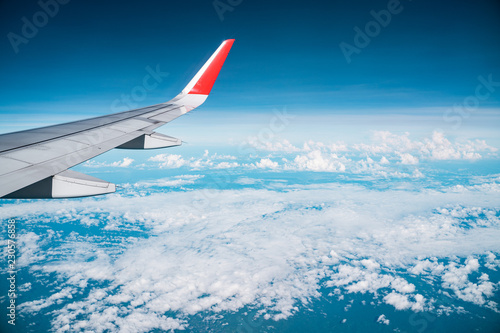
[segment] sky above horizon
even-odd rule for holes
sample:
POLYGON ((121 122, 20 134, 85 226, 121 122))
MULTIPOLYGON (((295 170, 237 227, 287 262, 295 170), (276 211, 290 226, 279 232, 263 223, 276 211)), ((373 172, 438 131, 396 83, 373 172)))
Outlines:
MULTIPOLYGON (((9 123, 21 122, 13 130, 29 128, 35 125, 28 117, 43 125, 114 112, 116 104, 122 110, 167 101, 179 92, 224 38, 235 38, 236 42, 209 99, 202 110, 213 111, 214 118, 224 118, 220 111, 242 114, 268 113, 275 107, 321 115, 344 113, 353 114, 382 114, 391 113, 417 115, 423 113, 441 117, 445 111, 468 104, 474 113, 499 108, 500 62, 499 58, 500 6, 494 1, 446 1, 437 3, 430 1, 321 1, 306 5, 297 1, 235 1, 236 6, 221 7, 210 1, 84 2, 72 1, 58 6, 56 14, 44 22, 41 5, 28 1, 5 1, 0 4, 2 40, 0 44, 1 132, 10 132, 9 123), (156 87, 126 105, 121 99, 122 94, 129 95, 149 72, 148 68, 162 72, 156 87), (30 37, 23 18, 39 24, 35 35, 30 37), (482 99, 468 100, 485 81, 491 84, 481 89, 482 99), (366 36, 357 38, 358 27, 366 36), (376 16, 383 24, 375 24, 376 16)), ((450 117, 461 117, 457 110, 451 110, 450 117)))

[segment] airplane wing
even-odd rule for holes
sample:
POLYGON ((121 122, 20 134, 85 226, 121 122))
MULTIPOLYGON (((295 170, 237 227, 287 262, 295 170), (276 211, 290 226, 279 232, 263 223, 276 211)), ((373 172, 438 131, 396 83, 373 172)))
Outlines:
POLYGON ((154 130, 201 105, 207 98, 233 44, 234 39, 223 42, 178 96, 168 102, 137 109, 94 118, 57 125, 0 135, 0 198, 66 198, 88 196, 110 193, 115 191, 115 185, 100 179, 67 169, 114 148, 131 149, 142 149, 161 148, 181 145, 181 140, 154 132, 154 130))

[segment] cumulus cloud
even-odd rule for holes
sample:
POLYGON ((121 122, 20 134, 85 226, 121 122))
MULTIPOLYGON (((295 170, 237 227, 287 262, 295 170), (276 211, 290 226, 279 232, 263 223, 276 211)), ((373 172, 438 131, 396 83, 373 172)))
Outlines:
POLYGON ((458 141, 452 142, 445 137, 444 133, 436 131, 433 132, 431 138, 425 138, 420 141, 410 139, 410 133, 406 133, 398 135, 387 131, 375 131, 373 137, 373 143, 369 144, 358 144, 354 145, 355 149, 373 154, 394 153, 400 156, 403 164, 414 164, 418 163, 418 159, 413 155, 417 155, 421 158, 433 160, 475 160, 483 157, 483 153, 487 154, 495 153, 497 149, 486 144, 485 140, 468 140, 461 142, 458 141))
POLYGON ((244 176, 246 177, 241 177, 235 180, 234 183, 242 185, 253 185, 258 183, 262 181, 259 179, 252 178, 248 177, 244 176))
POLYGON ((236 160, 237 158, 237 157, 232 155, 226 154, 221 154, 215 153, 211 155, 210 154, 208 150, 204 150, 204 152, 203 157, 212 159, 213 160, 236 160))
POLYGON ((345 160, 340 158, 334 154, 326 154, 319 150, 315 150, 303 155, 297 155, 293 161, 287 164, 283 167, 287 170, 312 171, 335 172, 344 172, 346 169, 345 165, 341 162, 345 160))
POLYGON ((195 181, 204 177, 204 175, 179 175, 179 176, 164 178, 152 181, 143 181, 135 183, 133 187, 139 187, 146 188, 155 186, 160 187, 180 187, 186 185, 191 185, 195 183, 195 181))
POLYGON ((17 237, 18 246, 20 253, 16 263, 18 267, 23 267, 28 266, 34 263, 42 261, 45 257, 40 250, 41 241, 41 237, 33 232, 27 232, 17 237))
POLYGON ((264 158, 254 164, 257 168, 264 169, 268 168, 271 169, 275 169, 279 167, 278 163, 273 161, 268 158, 264 158))
POLYGON ((192 170, 199 170, 208 168, 221 169, 233 168, 239 166, 239 163, 230 161, 225 161, 216 163, 214 160, 218 160, 226 158, 230 160, 234 160, 233 156, 227 155, 220 155, 214 154, 210 157, 206 149, 205 152, 201 157, 197 158, 193 157, 185 158, 177 154, 159 154, 149 158, 148 161, 156 163, 153 166, 154 168, 171 169, 186 167, 192 170))
MULTIPOLYGON (((340 184, 317 184, 309 186, 287 186, 284 190, 260 189, 168 192, 131 197, 118 194, 96 199, 69 200, 62 203, 32 201, 21 205, 5 204, 0 212, 1 217, 21 215, 39 229, 25 237, 25 246, 32 249, 29 256, 40 256, 28 269, 43 283, 56 276, 59 283, 51 286, 51 295, 34 294, 19 307, 25 316, 41 311, 50 312, 53 329, 63 331, 67 326, 82 331, 146 331, 187 328, 189 316, 206 313, 236 312, 247 306, 259 308, 260 315, 271 320, 280 320, 293 315, 312 300, 321 296, 320 289, 325 288, 341 301, 340 295, 351 293, 366 294, 399 310, 422 311, 432 309, 433 303, 429 290, 442 290, 466 302, 496 309, 493 299, 497 286, 482 270, 481 261, 493 263, 498 259, 490 254, 499 253, 498 197, 494 187, 466 187, 465 191, 457 192, 452 188, 433 190, 373 190, 360 186, 340 184), (89 215, 96 221, 98 230, 117 230, 117 237, 89 236, 78 228, 89 215), (71 235, 51 233, 51 243, 61 242, 57 247, 44 243, 47 227, 69 227, 74 230, 71 235), (476 224, 463 225, 462 220, 477 212, 476 224), (456 255, 466 256, 463 262, 445 260, 456 255), (425 278, 409 281, 408 274, 416 274, 425 278), (122 237, 125 230, 134 231, 134 236, 122 237), (76 292, 80 293, 78 299, 71 298, 76 292), (51 221, 54 215, 59 217, 56 223, 51 221), (459 208, 464 201, 468 206, 459 208)), ((194 175, 165 179, 167 186, 180 185, 169 181, 194 181, 199 178, 194 175)))
POLYGON ((228 162, 224 161, 219 163, 214 166, 215 169, 224 169, 235 168, 239 166, 240 164, 236 162, 228 162))
POLYGON ((483 140, 461 140, 450 141, 442 132, 434 131, 431 136, 418 140, 410 138, 410 133, 397 134, 386 131, 374 131, 370 142, 358 143, 349 145, 341 141, 333 143, 328 143, 309 140, 300 145, 293 145, 287 140, 259 141, 256 137, 248 143, 259 152, 271 152, 273 157, 282 157, 283 163, 274 160, 272 168, 264 167, 261 160, 254 163, 241 163, 241 167, 257 165, 261 168, 290 170, 297 171, 340 172, 349 172, 387 178, 387 177, 408 178, 423 178, 424 175, 421 170, 415 169, 404 172, 398 169, 398 165, 409 166, 417 166, 423 161, 454 160, 477 160, 486 157, 496 156, 497 149, 489 145, 483 140), (360 154, 366 158, 360 158, 360 154), (391 164, 391 160, 397 162, 391 164))
POLYGON ((400 154, 401 159, 401 163, 404 164, 411 165, 418 164, 419 162, 418 158, 415 157, 408 153, 402 153, 404 154, 400 154))
POLYGON ((173 154, 160 154, 152 157, 148 159, 148 161, 157 162, 159 162, 158 167, 163 168, 178 168, 187 165, 188 163, 181 155, 173 154))
POLYGON ((403 295, 395 292, 392 292, 384 297, 384 301, 388 304, 392 305, 398 310, 405 310, 409 309, 412 305, 407 295, 403 295))
POLYGON ((430 155, 431 158, 437 160, 456 160, 460 159, 469 160, 475 160, 483 157, 479 152, 496 152, 497 149, 486 144, 485 140, 475 140, 473 141, 469 140, 465 142, 452 144, 449 140, 445 138, 444 134, 439 132, 434 132, 431 139, 426 139, 424 142, 423 147, 420 148, 422 153, 430 155))
POLYGON ((487 298, 492 296, 496 287, 495 284, 490 281, 488 275, 484 273, 477 279, 477 282, 470 281, 469 276, 472 273, 477 272, 480 266, 478 260, 470 256, 466 261, 465 264, 461 266, 453 262, 446 266, 442 278, 442 287, 451 289, 455 294, 460 299, 480 305, 487 303, 487 298))
MULTIPOLYGON (((219 169, 234 169, 239 170, 258 169, 270 171, 280 170, 291 171, 349 173, 370 177, 385 178, 424 178, 428 166, 420 167, 422 161, 463 160, 477 160, 487 157, 496 156, 497 149, 489 145, 483 140, 452 140, 446 137, 443 133, 435 131, 431 136, 419 140, 411 138, 410 133, 397 134, 386 131, 375 131, 369 141, 361 143, 350 144, 340 141, 332 143, 308 140, 301 145, 294 145, 287 139, 275 140, 261 140, 257 137, 251 138, 246 143, 254 149, 251 155, 247 155, 245 150, 237 156, 227 154, 211 153, 206 149, 201 156, 187 157, 177 154, 159 154, 148 158, 148 163, 135 166, 142 167, 171 169, 184 168, 192 170, 219 169), (260 155, 266 153, 265 157, 260 155)), ((124 158, 123 160, 111 163, 90 161, 83 165, 89 167, 133 167, 134 160, 130 158, 124 158)))
POLYGON ((66 298, 71 300, 73 297, 72 295, 76 292, 76 288, 70 287, 65 287, 60 291, 53 294, 49 297, 45 299, 26 302, 21 304, 19 307, 19 310, 22 311, 25 309, 30 309, 28 310, 32 312, 36 311, 37 312, 43 309, 51 306, 56 303, 61 301, 66 298))
POLYGON ((130 158, 125 158, 120 162, 116 162, 112 165, 114 166, 121 167, 127 167, 132 164, 132 163, 134 160, 130 158))
POLYGON ((389 325, 390 323, 389 318, 388 320, 384 314, 383 314, 379 316, 377 320, 377 323, 380 323, 385 325, 389 325))

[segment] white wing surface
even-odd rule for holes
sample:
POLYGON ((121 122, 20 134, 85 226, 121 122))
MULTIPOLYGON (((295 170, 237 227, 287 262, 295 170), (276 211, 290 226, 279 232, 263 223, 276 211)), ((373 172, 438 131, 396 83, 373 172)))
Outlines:
POLYGON ((181 145, 181 140, 153 132, 154 130, 201 105, 207 98, 233 44, 234 39, 224 41, 178 96, 168 102, 142 108, 84 120, 57 125, 0 135, 0 198, 64 198, 88 196, 110 193, 115 191, 115 185, 111 183, 67 169, 114 148, 131 149, 146 149, 176 146, 181 145))

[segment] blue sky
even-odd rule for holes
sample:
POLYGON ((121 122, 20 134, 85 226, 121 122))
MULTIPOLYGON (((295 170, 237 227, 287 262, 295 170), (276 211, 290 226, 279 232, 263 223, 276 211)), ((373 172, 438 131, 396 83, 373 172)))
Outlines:
MULTIPOLYGON (((22 114, 42 114, 46 117, 68 115, 75 117, 109 113, 112 101, 138 84, 146 73, 145 67, 159 65, 161 70, 170 74, 138 105, 147 105, 167 100, 176 95, 223 39, 235 37, 236 43, 209 100, 204 109, 230 110, 241 113, 266 112, 269 107, 281 105, 317 113, 330 113, 348 109, 350 113, 371 113, 373 109, 412 113, 413 108, 449 107, 474 93, 479 76, 492 75, 494 81, 500 81, 499 38, 500 33, 499 6, 493 1, 470 2, 466 1, 401 1, 398 13, 391 15, 391 20, 348 64, 339 46, 343 42, 354 45, 355 27, 363 29, 373 18, 370 12, 387 9, 389 1, 319 1, 309 5, 298 1, 244 1, 219 17, 212 1, 158 1, 134 2, 112 1, 73 1, 60 6, 58 14, 49 20, 27 44, 19 44, 17 54, 6 36, 10 32, 21 34, 23 16, 30 20, 41 8, 37 3, 26 1, 4 1, 1 5, 2 18, 0 27, 4 37, 1 43, 1 112, 10 118, 3 118, 2 125, 9 121, 23 119, 22 114)), ((480 108, 494 108, 499 106, 499 93, 495 92, 480 104, 480 108)))
MULTIPOLYGON (((485 140, 488 146, 500 148, 498 129, 500 125, 500 42, 499 6, 493 1, 470 2, 392 1, 321 1, 306 5, 297 1, 248 1, 222 2, 208 1, 86 2, 72 1, 59 5, 57 14, 49 18, 26 43, 12 43, 13 33, 21 37, 26 20, 32 23, 44 8, 38 3, 6 1, 0 5, 4 16, 0 24, 4 36, 1 53, 0 131, 8 132, 70 121, 167 101, 178 93, 224 39, 235 38, 235 43, 207 102, 195 111, 157 130, 185 141, 181 148, 168 149, 168 153, 199 159, 205 149, 245 156, 238 151, 239 142, 250 142, 269 127, 277 112, 284 112, 292 117, 269 141, 275 146, 286 140, 296 147, 302 147, 308 141, 353 145, 371 141, 377 134, 385 131, 420 142, 433 139, 434 133, 442 133, 454 148, 476 140, 485 140), (129 96, 152 71, 160 73, 156 87, 126 106, 122 96, 129 96), (358 49, 347 57, 341 46, 347 44, 358 49), (366 34, 370 44, 360 45, 358 30, 366 34), (371 31, 377 16, 389 23, 378 25, 378 31, 371 31)), ((98 163, 111 164, 126 157, 133 159, 135 167, 158 153, 114 150, 95 158, 98 163)), ((422 155, 421 162, 428 157, 424 152, 403 146, 394 149, 422 155)), ((483 149, 475 144, 474 152, 483 149)))

